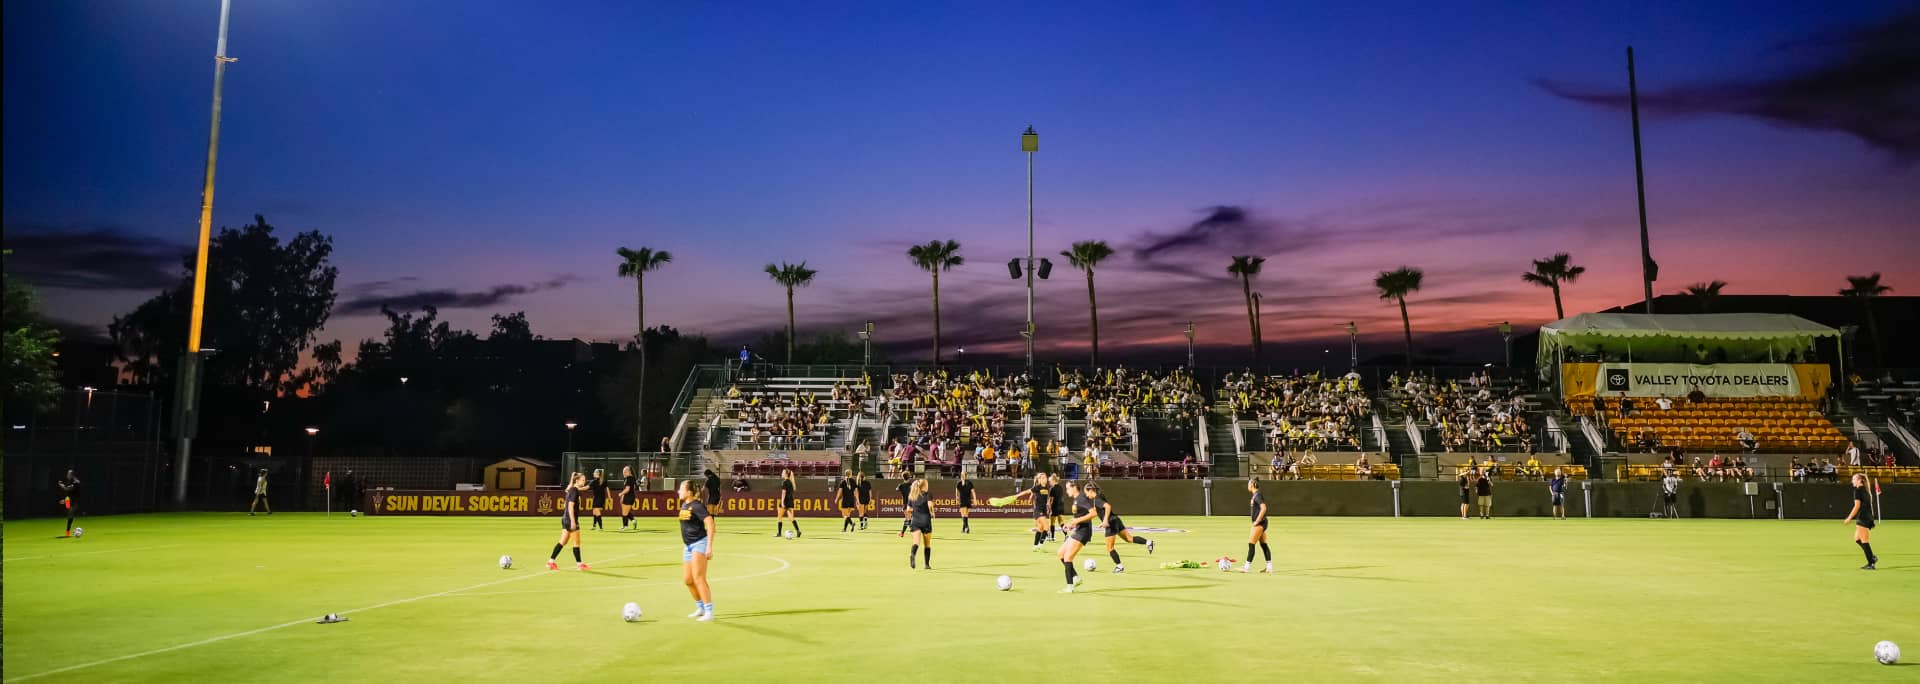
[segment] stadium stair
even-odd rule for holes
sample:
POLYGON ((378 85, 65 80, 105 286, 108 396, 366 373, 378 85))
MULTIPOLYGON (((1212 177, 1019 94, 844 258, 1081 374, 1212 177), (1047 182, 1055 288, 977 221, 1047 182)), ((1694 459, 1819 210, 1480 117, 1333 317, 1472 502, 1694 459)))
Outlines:
POLYGON ((1209 407, 1207 415, 1208 449, 1208 457, 1213 466, 1213 475, 1220 477, 1237 477, 1240 472, 1240 455, 1236 451, 1233 433, 1233 415, 1231 410, 1222 408, 1217 404, 1209 407))

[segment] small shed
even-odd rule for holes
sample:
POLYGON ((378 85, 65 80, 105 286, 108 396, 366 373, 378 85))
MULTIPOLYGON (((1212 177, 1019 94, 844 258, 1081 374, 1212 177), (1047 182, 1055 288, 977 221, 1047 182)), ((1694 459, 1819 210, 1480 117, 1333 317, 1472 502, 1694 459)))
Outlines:
POLYGON ((553 464, 535 459, 522 457, 513 457, 489 465, 484 468, 484 485, 487 491, 530 491, 536 489, 542 482, 552 479, 557 469, 553 464))

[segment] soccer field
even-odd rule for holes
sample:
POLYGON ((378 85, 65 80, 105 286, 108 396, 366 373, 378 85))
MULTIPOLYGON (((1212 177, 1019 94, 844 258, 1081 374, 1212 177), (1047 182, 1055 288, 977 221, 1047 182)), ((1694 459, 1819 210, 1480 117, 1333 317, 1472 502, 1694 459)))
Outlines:
POLYGON ((840 534, 837 519, 809 519, 801 540, 776 539, 771 518, 721 518, 712 573, 718 620, 700 625, 683 617, 693 606, 679 580, 680 548, 672 519, 647 519, 642 532, 586 531, 588 572, 542 568, 559 527, 552 518, 467 518, 182 514, 94 518, 82 540, 58 540, 59 520, 14 521, 4 525, 4 681, 579 681, 664 676, 710 681, 1186 681, 1311 680, 1920 681, 1920 667, 1876 665, 1870 652, 1878 639, 1920 649, 1920 537, 1896 520, 1875 533, 1883 569, 1869 573, 1840 521, 1276 518, 1276 575, 1160 569, 1160 562, 1245 555, 1245 521, 1230 517, 1128 517, 1159 543, 1156 555, 1125 545, 1126 574, 1114 575, 1102 551, 1078 594, 1058 594, 1064 577, 1052 554, 1032 551, 1025 521, 980 522, 965 536, 953 519, 936 520, 935 571, 908 570, 897 519, 875 519, 869 532, 840 534), (621 622, 620 607, 631 600, 645 608, 642 622, 621 622), (348 616, 345 624, 312 624, 330 611, 348 616), (995 591, 996 576, 1012 576, 1013 591, 995 591), (495 565, 502 553, 517 559, 511 571, 495 565))

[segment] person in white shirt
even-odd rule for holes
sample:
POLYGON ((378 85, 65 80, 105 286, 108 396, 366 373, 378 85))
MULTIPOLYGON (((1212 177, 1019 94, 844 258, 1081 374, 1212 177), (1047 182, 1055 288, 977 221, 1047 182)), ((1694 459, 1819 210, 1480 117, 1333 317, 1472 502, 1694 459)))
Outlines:
POLYGON ((1664 517, 1670 519, 1677 518, 1677 493, 1681 480, 1677 475, 1669 472, 1662 481, 1662 487, 1664 506, 1664 517))
POLYGON ((1672 410, 1673 402, 1669 397, 1662 395, 1656 399, 1656 403, 1661 410, 1664 411, 1672 410))
POLYGON ((1857 444, 1849 443, 1846 453, 1848 464, 1856 467, 1861 465, 1861 452, 1857 444))

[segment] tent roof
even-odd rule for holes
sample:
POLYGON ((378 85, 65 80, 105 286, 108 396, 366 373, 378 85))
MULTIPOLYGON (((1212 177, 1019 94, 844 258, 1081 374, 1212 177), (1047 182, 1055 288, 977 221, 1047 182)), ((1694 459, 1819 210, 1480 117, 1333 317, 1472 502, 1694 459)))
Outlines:
POLYGON ((1793 315, 1749 313, 1719 314, 1655 314, 1587 313, 1546 324, 1540 331, 1547 337, 1661 337, 1730 340, 1756 340, 1786 338, 1839 336, 1838 330, 1793 315))

